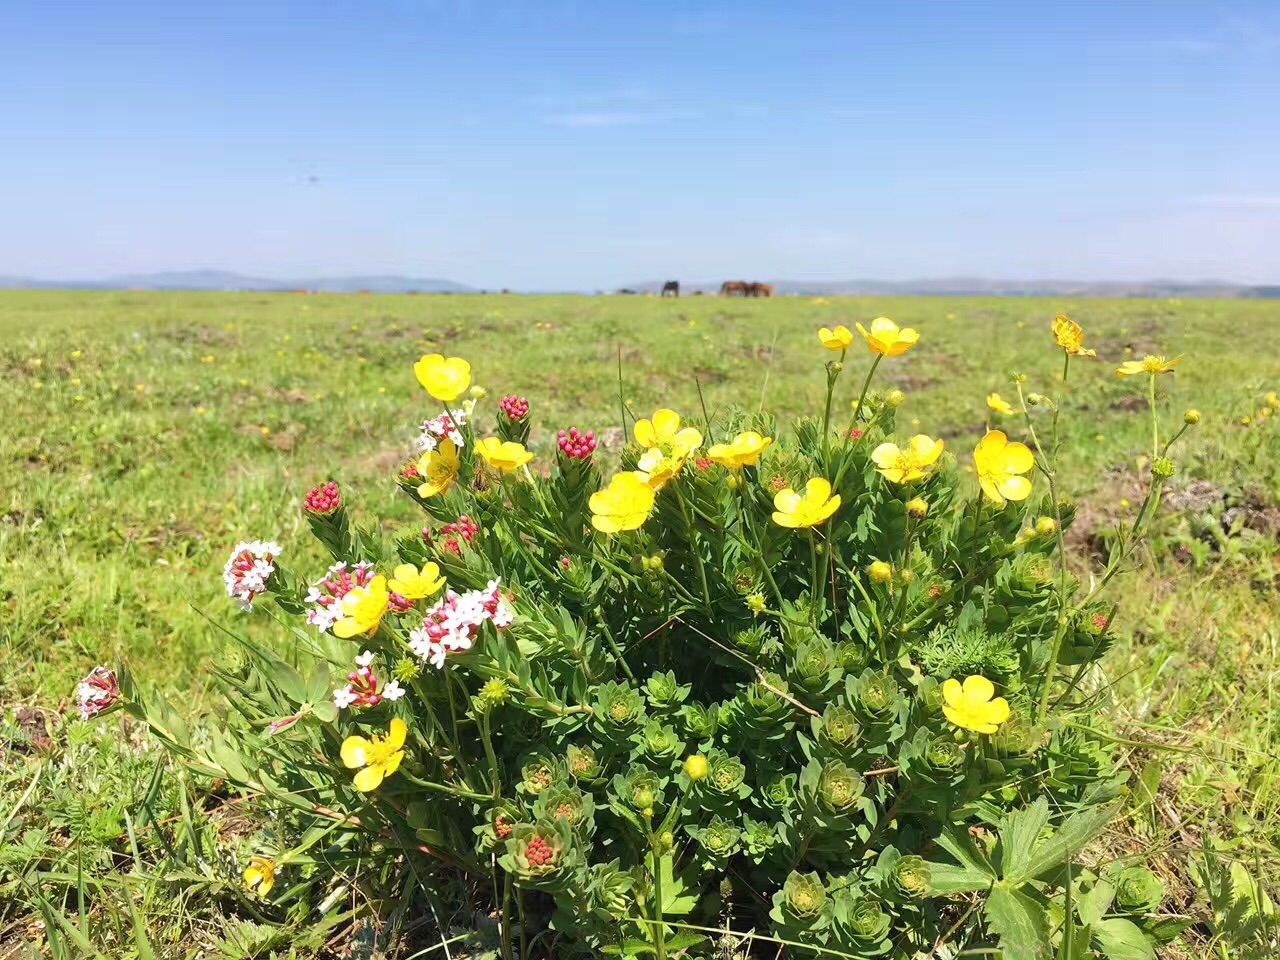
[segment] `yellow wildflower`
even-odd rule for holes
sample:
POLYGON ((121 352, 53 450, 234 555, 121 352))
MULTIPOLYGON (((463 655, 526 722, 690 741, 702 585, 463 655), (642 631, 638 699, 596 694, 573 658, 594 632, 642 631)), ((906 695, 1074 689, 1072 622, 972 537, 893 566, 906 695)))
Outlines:
POLYGON ((1116 371, 1116 375, 1120 377, 1128 377, 1143 374, 1153 375, 1171 372, 1180 361, 1181 357, 1167 359, 1161 356, 1147 355, 1140 361, 1125 361, 1116 371))
POLYGON ((909 483, 926 477, 943 452, 943 441, 933 439, 921 433, 911 438, 905 450, 890 442, 879 444, 872 453, 872 458, 882 476, 893 483, 909 483))
POLYGON ((778 492, 774 498, 775 510, 771 517, 778 525, 789 528, 810 528, 824 523, 834 514, 841 504, 841 496, 831 494, 831 485, 825 478, 816 477, 808 480, 803 496, 789 487, 778 492))
POLYGON ((1003 415, 1012 415, 1014 410, 1010 403, 1002 398, 999 394, 994 392, 987 395, 986 399, 986 403, 989 409, 996 413, 1003 415))
POLYGON ((633 472, 623 472, 613 476, 608 486, 590 496, 589 505, 592 515, 592 524, 595 529, 607 534, 640 528, 648 518, 654 506, 655 492, 649 485, 644 474, 633 472))
POLYGON ((764 613, 767 608, 766 600, 763 594, 759 592, 754 592, 746 596, 745 601, 747 607, 755 616, 764 613))
POLYGON ((1057 532, 1057 523, 1054 518, 1046 516, 1041 516, 1036 520, 1035 527, 1036 534, 1043 537, 1049 537, 1053 535, 1057 532))
POLYGON ((496 437, 488 437, 478 441, 476 449, 489 466, 502 472, 512 472, 526 465, 533 459, 533 455, 520 443, 513 441, 503 441, 496 437))
POLYGON ((465 359, 454 357, 446 358, 440 354, 429 354, 422 357, 414 366, 414 371, 420 383, 432 397, 444 403, 452 402, 468 390, 471 383, 471 366, 465 359))
POLYGON ((1069 355, 1078 356, 1096 357, 1096 351, 1084 347, 1084 333, 1081 325, 1064 315, 1058 315, 1052 323, 1051 329, 1055 343, 1069 355))
POLYGON ((709 762, 703 754, 693 754, 686 758, 683 766, 685 774, 693 781, 699 781, 705 779, 709 772, 709 762))
POLYGON ((746 466, 753 466, 757 464, 763 452, 772 444, 773 440, 753 431, 746 431, 739 434, 728 444, 721 443, 712 445, 707 452, 711 460, 731 469, 739 469, 746 466))
POLYGON ((893 576, 893 568, 891 564, 885 561, 877 560, 868 565, 867 571, 872 581, 879 583, 886 583, 892 580, 893 576))
POLYGON ((377 630, 388 609, 390 599, 385 576, 377 575, 365 586, 356 586, 343 596, 341 603, 343 615, 333 626, 334 636, 346 639, 362 634, 371 635, 377 630))
POLYGON ((927 516, 929 507, 928 503, 924 499, 917 497, 910 500, 906 503, 905 508, 908 514, 917 519, 922 519, 927 516))
POLYGON ((388 583, 389 590, 409 600, 423 599, 436 593, 444 586, 445 580, 440 575, 439 566, 434 562, 428 562, 420 570, 413 564, 409 563, 398 565, 388 583))
POLYGON ((1028 472, 1034 467, 1034 458, 1031 452, 1024 444, 1017 442, 1010 443, 1002 431, 989 431, 975 448, 973 457, 980 485, 987 498, 998 506, 1003 507, 1008 500, 1020 501, 1026 499, 1031 491, 1031 481, 1022 475, 1028 472))
POLYGON ((946 680, 942 689, 944 702, 943 711, 949 721, 959 727, 983 734, 995 734, 1002 723, 1008 720, 1011 712, 1008 702, 1002 697, 993 697, 995 689, 991 681, 979 675, 971 675, 962 684, 954 678, 946 680))
POLYGON ((348 769, 359 769, 354 779, 354 787, 361 792, 369 792, 377 788, 385 778, 393 774, 399 767, 404 757, 403 747, 406 739, 407 727, 404 721, 398 717, 391 719, 387 736, 374 735, 369 738, 350 736, 342 744, 340 753, 342 761, 348 769))
POLYGON ((424 479, 417 492, 423 499, 447 492, 458 478, 459 470, 459 462, 456 445, 452 440, 444 439, 438 445, 435 450, 429 451, 420 458, 417 464, 417 470, 424 479))
POLYGON ((251 856, 249 865, 243 872, 243 880, 248 888, 262 898, 266 897, 274 885, 278 868, 278 864, 272 859, 260 856, 251 856))
POLYGON ((919 336, 918 332, 910 328, 901 328, 886 316, 873 319, 869 332, 861 323, 856 324, 856 328, 866 341, 872 352, 885 356, 898 356, 905 353, 918 342, 919 336))
POLYGON ((845 325, 839 325, 834 328, 821 327, 817 334, 823 346, 829 350, 836 351, 846 350, 853 342, 852 332, 845 325))
POLYGON ((639 419, 634 426, 634 438, 639 445, 646 448, 660 448, 666 453, 670 453, 683 460, 704 441, 701 433, 693 427, 680 428, 681 418, 677 412, 664 408, 654 412, 652 419, 639 419))
POLYGON ((637 462, 637 473, 643 476, 648 485, 655 491, 661 490, 669 482, 677 476, 685 463, 686 457, 663 454, 661 449, 654 447, 646 451, 637 462))
POLYGON ((1270 391, 1265 394, 1263 399, 1266 406, 1276 409, 1280 409, 1280 394, 1275 391, 1270 391))

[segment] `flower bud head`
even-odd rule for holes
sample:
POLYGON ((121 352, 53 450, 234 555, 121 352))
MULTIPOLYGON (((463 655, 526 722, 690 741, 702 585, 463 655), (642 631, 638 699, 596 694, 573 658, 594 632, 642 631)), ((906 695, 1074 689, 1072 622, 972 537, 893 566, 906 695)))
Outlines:
POLYGON ((701 754, 692 754, 684 761, 684 771, 689 779, 696 782, 705 779, 709 771, 709 764, 707 758, 701 754))
POLYGON ((1049 537, 1056 533, 1058 526, 1054 518, 1046 516, 1040 516, 1035 523, 1035 528, 1036 534, 1042 537, 1049 537))
POLYGON ((891 581, 893 577, 893 566, 887 562, 880 560, 875 560, 868 566, 867 571, 872 581, 879 583, 887 583, 891 581))
POLYGON ((917 519, 921 519, 927 516, 929 508, 928 503, 922 498, 916 497, 907 502, 906 509, 909 515, 917 519))
POLYGON ((892 389, 885 396, 884 401, 887 406, 891 408, 898 408, 905 400, 905 395, 903 391, 899 389, 892 389))
POLYGON ((1188 425, 1194 425, 1199 423, 1201 419, 1201 414, 1199 410, 1193 408, 1185 411, 1184 416, 1184 423, 1188 425))
POLYGON ((1152 477, 1158 480, 1166 480, 1172 477, 1175 471, 1174 463, 1169 457, 1158 457, 1152 465, 1152 477))

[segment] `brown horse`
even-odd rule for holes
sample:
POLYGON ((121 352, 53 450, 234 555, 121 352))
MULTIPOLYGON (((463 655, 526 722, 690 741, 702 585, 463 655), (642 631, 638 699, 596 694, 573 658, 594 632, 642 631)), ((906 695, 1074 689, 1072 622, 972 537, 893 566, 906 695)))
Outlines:
POLYGON ((749 295, 749 290, 750 284, 745 281, 739 280, 731 280, 723 282, 720 290, 720 296, 738 296, 745 297, 749 295))
POLYGON ((766 283, 753 282, 748 285, 747 296, 756 297, 772 297, 774 290, 774 285, 766 283))
POLYGON ((678 298, 680 295, 680 289, 678 281, 670 280, 664 283, 661 292, 662 297, 672 296, 678 298))

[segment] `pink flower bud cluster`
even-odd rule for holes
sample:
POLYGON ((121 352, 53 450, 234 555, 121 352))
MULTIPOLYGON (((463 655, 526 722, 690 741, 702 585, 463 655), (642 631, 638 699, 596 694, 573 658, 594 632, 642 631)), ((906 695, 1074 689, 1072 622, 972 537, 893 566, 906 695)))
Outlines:
POLYGON ((512 623, 514 614, 509 602, 500 592, 500 580, 494 579, 482 590, 473 590, 460 595, 451 590, 427 614, 420 629, 410 632, 410 648, 426 663, 430 663, 438 669, 443 668, 447 654, 470 649, 481 626, 488 621, 498 629, 504 629, 512 623))
POLYGON ((324 517, 331 516, 337 512, 342 506, 340 491, 338 484, 333 480, 310 490, 304 499, 304 509, 307 514, 324 517))
POLYGON ((561 452, 566 458, 577 460, 585 460, 591 457, 597 448, 597 440, 594 431, 589 431, 584 434, 580 433, 576 427, 572 427, 558 432, 558 445, 561 452))
POLYGON ((360 656, 356 657, 356 669, 348 674, 348 683, 343 687, 335 690, 333 698, 335 706, 340 710, 353 706, 363 708, 375 707, 384 700, 393 702, 404 696, 405 692, 395 678, 383 685, 372 668, 374 653, 365 650, 360 656))
MULTIPOLYGON (((462 543, 471 543, 479 533, 479 525, 467 515, 463 514, 454 522, 443 525, 440 529, 439 534, 442 538, 440 542, 440 549, 449 551, 457 556, 461 556, 462 543)), ((430 529, 423 529, 423 540, 430 546, 433 542, 433 537, 430 529)))
POLYGON ((106 712, 120 700, 120 691, 116 674, 106 666, 96 666, 77 686, 76 697, 79 711, 83 719, 87 720, 106 712))
POLYGON ((282 552, 282 547, 274 542, 262 541, 238 543, 224 567, 224 580, 228 594, 246 611, 251 610, 253 602, 266 588, 268 582, 275 571, 274 561, 282 552))
POLYGON ((312 605, 307 614, 307 621, 324 632, 329 630, 342 616, 341 600, 352 588, 365 586, 375 577, 373 564, 361 561, 348 571, 346 561, 333 564, 321 579, 310 586, 305 602, 312 605))
POLYGON ((511 422, 522 421, 529 414, 529 405, 526 399, 517 395, 507 395, 500 401, 499 408, 511 422))

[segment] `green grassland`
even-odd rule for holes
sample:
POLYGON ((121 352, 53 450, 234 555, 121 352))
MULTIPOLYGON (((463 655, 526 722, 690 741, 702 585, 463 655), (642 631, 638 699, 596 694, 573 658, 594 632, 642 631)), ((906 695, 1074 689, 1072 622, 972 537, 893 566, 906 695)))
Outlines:
MULTIPOLYGON (((414 380, 410 365, 424 351, 466 356, 489 395, 480 417, 505 393, 526 394, 533 408, 535 453, 548 454, 558 427, 595 428, 616 451, 622 402, 642 415, 663 404, 689 414, 762 404, 783 419, 819 408, 826 386, 815 328, 885 315, 922 333, 915 351, 882 364, 876 385, 906 392, 899 425, 938 437, 963 463, 991 417, 983 398, 993 390, 1015 400, 1013 373, 1026 373, 1026 390, 1054 394, 1064 408, 1068 489, 1082 504, 1072 541, 1083 576, 1113 523, 1132 517, 1151 439, 1142 383, 1111 375, 1121 361, 1151 353, 1185 357, 1158 397, 1166 424, 1178 425, 1187 406, 1204 413, 1177 455, 1178 474, 1152 546, 1120 593, 1123 637, 1094 681, 1111 700, 1114 731, 1130 750, 1136 783, 1134 815, 1107 842, 1153 859, 1203 942, 1223 933, 1192 866, 1207 843, 1256 874, 1274 873, 1280 834, 1279 564, 1280 417, 1258 417, 1266 391, 1280 389, 1280 306, 1263 301, 1200 301, 877 298, 730 300, 715 298, 0 292, 0 670, 6 707, 0 725, 0 859, 0 949, 40 938, 40 922, 69 945, 90 929, 107 956, 146 955, 131 924, 140 919, 158 956, 197 956, 241 923, 265 939, 271 918, 247 913, 230 870, 206 869, 174 900, 157 865, 180 862, 160 826, 139 840, 131 831, 143 807, 163 807, 188 828, 205 865, 228 857, 255 827, 250 816, 209 827, 207 790, 147 752, 140 732, 113 722, 91 729, 73 717, 73 682, 95 664, 128 661, 140 682, 175 693, 201 713, 217 713, 206 666, 226 650, 210 621, 246 628, 223 593, 220 566, 237 539, 275 538, 299 573, 324 569, 299 512, 300 499, 314 483, 338 478, 362 522, 412 523, 415 509, 391 483, 423 419, 438 412, 414 380), (1048 325, 1063 310, 1081 323, 1100 360, 1076 362, 1065 395, 1056 386, 1061 361, 1048 325), (138 881, 94 888, 96 908, 84 907, 84 873, 109 869, 138 881)), ((855 346, 840 384, 837 415, 845 419, 870 357, 855 346)), ((257 617, 249 628, 267 638, 280 628, 257 617)))

